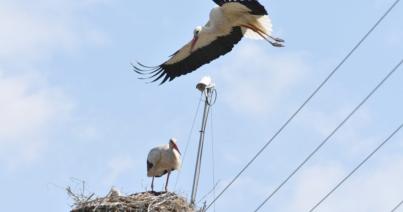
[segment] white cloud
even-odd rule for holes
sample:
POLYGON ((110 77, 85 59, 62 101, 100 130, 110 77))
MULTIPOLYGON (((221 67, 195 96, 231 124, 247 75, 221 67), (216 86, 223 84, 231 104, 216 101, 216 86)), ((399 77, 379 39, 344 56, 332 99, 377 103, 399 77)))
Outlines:
MULTIPOLYGON (((258 180, 252 177, 244 176, 238 178, 227 192, 222 197, 217 203, 217 211, 251 211, 257 207, 257 202, 262 200, 262 197, 265 197, 269 191, 273 190, 272 186, 268 185, 266 182, 258 180)), ((216 194, 224 189, 225 186, 227 186, 232 178, 220 181, 220 182, 216 189, 216 194)), ((207 200, 206 198, 207 202, 211 202, 214 197, 211 193, 207 200)))
MULTIPOLYGON (((370 126, 374 124, 371 109, 363 107, 357 112, 345 123, 343 127, 338 130, 328 143, 336 143, 346 149, 351 155, 355 155, 372 147, 372 144, 379 139, 376 132, 369 133, 365 133, 370 126)), ((301 115, 301 119, 298 120, 301 127, 305 128, 318 134, 320 139, 326 138, 346 117, 353 109, 356 105, 348 104, 339 108, 334 108, 330 111, 316 108, 304 111, 301 115)))
MULTIPOLYGON (((44 74, 49 70, 40 69, 55 53, 64 52, 72 52, 87 45, 103 45, 106 41, 105 35, 85 17, 84 11, 91 8, 97 4, 107 2, 102 0, 88 0, 84 1, 76 0, 50 0, 24 1, 1 0, 0 13, 0 163, 15 168, 19 165, 34 161, 49 145, 54 123, 66 119, 69 115, 73 104, 61 88, 50 86, 44 74)), ((94 136, 95 131, 89 127, 82 136, 94 136)))
POLYGON ((36 83, 37 78, 28 76, 20 77, 9 77, 2 75, 0 71, 0 147, 0 162, 5 162, 7 165, 14 166, 20 163, 28 162, 36 158, 43 149, 47 139, 47 135, 52 124, 56 121, 65 118, 69 112, 72 106, 68 99, 55 88, 52 88, 41 85, 43 83, 36 83))
POLYGON ((88 23, 85 18, 74 13, 74 2, 68 1, 45 1, 33 2, 38 5, 31 5, 31 2, 18 3, 18 1, 5 1, 0 8, 0 61, 6 62, 20 62, 25 63, 47 58, 52 55, 54 51, 67 50, 72 50, 87 43, 98 45, 105 43, 105 36, 100 32, 95 29, 95 27, 88 23))
POLYGON ((272 54, 266 53, 267 49, 261 48, 255 44, 241 45, 241 49, 237 51, 234 61, 225 67, 222 67, 219 75, 220 87, 225 87, 221 89, 226 102, 234 111, 257 116, 266 115, 275 110, 279 102, 285 98, 290 90, 296 85, 300 83, 310 68, 305 61, 304 54, 300 53, 281 53, 277 52, 272 54))
POLYGON ((300 177, 297 180, 297 185, 295 189, 294 197, 294 201, 292 205, 292 209, 289 211, 307 211, 314 205, 315 201, 317 202, 329 189, 331 185, 334 185, 337 180, 341 178, 344 174, 344 170, 342 168, 332 165, 334 166, 312 166, 303 170, 300 177))
POLYGON ((403 39, 402 41, 403 33, 403 28, 393 28, 395 29, 390 29, 386 32, 385 33, 385 40, 388 45, 394 47, 398 47, 403 45, 403 39))
POLYGON ((135 161, 130 157, 126 155, 127 156, 118 156, 114 158, 111 159, 107 164, 107 174, 104 180, 105 184, 111 185, 115 183, 118 178, 122 175, 131 171, 135 168, 135 161))
MULTIPOLYGON (((368 212, 387 211, 391 210, 395 204, 401 200, 403 193, 401 189, 403 185, 403 170, 400 168, 403 167, 403 157, 399 155, 386 154, 384 158, 380 160, 380 154, 376 154, 378 156, 373 158, 338 189, 318 208, 318 211, 328 212, 349 211, 364 211, 368 212)), ((343 169, 334 165, 326 165, 322 166, 313 166, 309 167, 303 171, 298 179, 294 199, 291 203, 290 211, 307 211, 313 206, 343 178, 347 173, 351 171, 352 167, 343 169)))
POLYGON ((86 125, 80 125, 74 128, 74 132, 80 140, 92 141, 100 138, 102 133, 95 127, 95 125, 88 124, 86 125))

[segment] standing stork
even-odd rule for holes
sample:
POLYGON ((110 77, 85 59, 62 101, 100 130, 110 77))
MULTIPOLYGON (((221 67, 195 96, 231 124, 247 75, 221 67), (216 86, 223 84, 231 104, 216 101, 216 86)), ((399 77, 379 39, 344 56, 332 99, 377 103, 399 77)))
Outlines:
POLYGON ((171 171, 180 169, 181 165, 180 151, 177 146, 175 137, 169 140, 169 144, 162 145, 151 149, 148 155, 147 162, 147 176, 152 177, 151 190, 154 191, 154 177, 160 177, 167 174, 167 177, 165 185, 165 191, 167 191, 168 182, 171 171))
POLYGON ((209 20, 205 26, 199 26, 195 28, 193 39, 188 43, 172 55, 169 60, 158 66, 152 67, 146 66, 139 63, 133 66, 134 70, 138 73, 144 76, 139 79, 149 79, 154 78, 152 82, 162 79, 161 84, 165 83, 167 80, 171 81, 177 77, 187 74, 229 52, 233 49, 234 45, 238 43, 244 36, 253 39, 263 39, 267 41, 274 47, 283 47, 284 40, 272 36, 272 23, 265 8, 256 0, 212 0, 219 6, 212 9, 210 13, 209 20))

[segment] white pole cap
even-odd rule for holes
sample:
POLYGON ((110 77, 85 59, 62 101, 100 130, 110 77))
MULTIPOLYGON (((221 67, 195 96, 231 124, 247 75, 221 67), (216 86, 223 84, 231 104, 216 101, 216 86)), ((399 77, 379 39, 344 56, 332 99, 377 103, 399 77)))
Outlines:
POLYGON ((214 83, 213 85, 212 80, 210 76, 204 76, 196 86, 197 89, 202 92, 207 88, 211 88, 214 87, 214 83))

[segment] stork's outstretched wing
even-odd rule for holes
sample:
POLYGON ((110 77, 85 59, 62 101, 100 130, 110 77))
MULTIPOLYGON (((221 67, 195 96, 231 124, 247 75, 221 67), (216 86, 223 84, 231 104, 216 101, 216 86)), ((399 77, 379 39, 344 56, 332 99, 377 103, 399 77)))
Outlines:
POLYGON ((133 65, 134 70, 138 73, 147 76, 145 76, 140 79, 153 79, 152 82, 162 79, 161 84, 165 83, 168 79, 170 81, 177 77, 187 74, 223 55, 231 51, 235 44, 236 44, 242 39, 243 35, 241 27, 229 27, 227 31, 216 32, 202 31, 198 34, 198 39, 192 51, 191 48, 192 42, 187 43, 187 44, 171 56, 169 60, 159 66, 153 67, 149 67, 141 64, 133 65))
POLYGON ((213 0, 217 5, 222 6, 226 4, 240 4, 248 8, 250 11, 249 13, 253 15, 266 15, 268 14, 266 10, 263 5, 262 5, 256 0, 213 0))

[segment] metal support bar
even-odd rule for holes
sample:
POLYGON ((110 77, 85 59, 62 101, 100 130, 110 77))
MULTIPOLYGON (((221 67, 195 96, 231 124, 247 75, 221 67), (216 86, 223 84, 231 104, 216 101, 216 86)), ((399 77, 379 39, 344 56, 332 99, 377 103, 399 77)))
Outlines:
POLYGON ((212 96, 214 88, 212 87, 210 88, 206 88, 205 92, 205 103, 202 122, 200 133, 200 136, 198 150, 195 169, 191 199, 191 205, 195 205, 197 189, 198 189, 199 178, 200 176, 200 172, 202 157, 204 143, 205 131, 207 125, 208 115, 211 105, 212 96))

